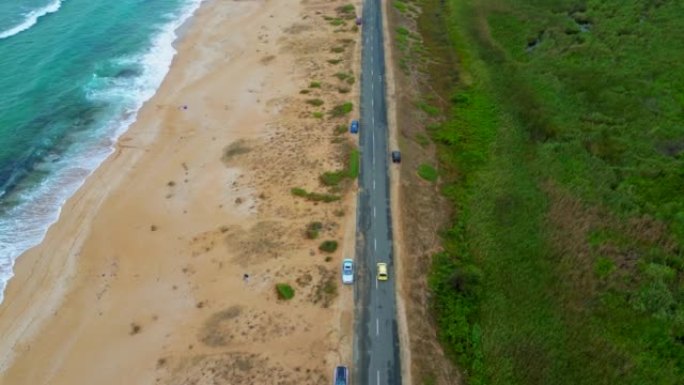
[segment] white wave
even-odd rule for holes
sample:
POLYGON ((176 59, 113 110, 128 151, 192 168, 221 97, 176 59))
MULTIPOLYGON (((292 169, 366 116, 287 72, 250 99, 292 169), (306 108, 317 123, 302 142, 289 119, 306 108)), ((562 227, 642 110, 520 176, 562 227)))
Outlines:
POLYGON ((62 2, 61 0, 56 0, 42 8, 34 10, 26 14, 24 21, 17 25, 7 30, 0 32, 0 39, 4 39, 15 35, 23 31, 27 30, 37 23, 38 19, 41 17, 51 13, 57 12, 61 6, 62 2))
POLYGON ((112 78, 102 79, 95 75, 85 91, 89 99, 119 104, 122 108, 119 114, 106 121, 99 131, 87 133, 77 148, 72 149, 57 159, 50 159, 48 164, 36 166, 55 170, 50 177, 39 186, 22 194, 22 203, 12 209, 11 213, 0 218, 0 303, 7 283, 13 274, 13 266, 17 257, 43 240, 49 227, 58 219, 62 206, 83 184, 88 176, 113 152, 116 140, 135 120, 141 106, 155 94, 169 70, 173 59, 177 52, 173 44, 178 37, 176 31, 192 16, 203 0, 188 0, 184 7, 169 20, 152 39, 150 46, 146 51, 133 56, 115 59, 118 64, 135 64, 142 68, 141 74, 135 77, 120 79, 112 78))

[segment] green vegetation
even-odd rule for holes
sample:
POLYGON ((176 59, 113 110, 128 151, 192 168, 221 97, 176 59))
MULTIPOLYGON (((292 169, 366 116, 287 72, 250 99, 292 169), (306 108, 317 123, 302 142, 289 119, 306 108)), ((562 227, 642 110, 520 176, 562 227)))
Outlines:
POLYGON ((406 13, 407 11, 407 4, 403 1, 395 0, 392 4, 396 10, 397 9, 400 12, 402 13, 406 13))
POLYGON ((349 113, 353 110, 353 104, 350 102, 345 102, 347 103, 340 104, 336 106, 330 111, 330 115, 333 117, 340 117, 345 115, 349 113))
POLYGON ((426 135, 422 133, 419 133, 415 135, 415 139, 418 144, 422 147, 424 148, 430 145, 430 140, 426 135))
POLYGON ((334 76, 338 78, 339 80, 343 81, 349 77, 353 75, 343 72, 339 72, 334 75, 334 76))
POLYGON ((319 178, 322 184, 326 186, 335 186, 339 184, 347 175, 346 170, 339 170, 341 171, 329 172, 324 172, 319 178))
POLYGON ((335 64, 339 64, 342 60, 343 59, 330 59, 326 61, 329 63, 335 65, 335 64))
POLYGON ((344 25, 345 23, 345 21, 339 18, 336 18, 332 20, 331 19, 330 24, 333 26, 337 26, 344 25))
POLYGON ((312 117, 313 117, 317 119, 322 119, 324 116, 323 112, 317 111, 313 112, 312 113, 312 117))
POLYGON ((311 91, 307 89, 303 89, 298 93, 303 94, 309 94, 310 92, 311 91))
POLYGON ((339 13, 350 14, 354 14, 355 12, 355 8, 353 4, 346 4, 348 5, 341 6, 337 8, 337 12, 339 13))
POLYGON ((316 98, 314 99, 309 99, 305 102, 313 106, 320 106, 324 104, 324 101, 320 99, 316 98))
POLYGON ((348 154, 348 167, 345 169, 332 172, 326 172, 321 175, 319 179, 323 185, 330 187, 336 186, 345 179, 348 178, 353 180, 357 178, 359 174, 360 160, 360 154, 357 148, 349 145, 350 148, 348 154))
POLYGON ((319 250, 323 252, 331 253, 337 250, 338 246, 338 242, 333 240, 326 240, 319 245, 319 250))
POLYGON ((439 115, 440 111, 437 107, 430 104, 424 101, 417 102, 417 106, 422 110, 429 116, 434 117, 439 115))
POLYGON ((289 300, 293 298, 295 294, 295 290, 289 284, 283 283, 279 283, 277 284, 276 285, 276 289, 279 299, 285 300, 289 300))
POLYGON ((417 170, 418 175, 425 180, 431 182, 435 182, 438 178, 438 171, 432 166, 424 163, 420 165, 419 166, 417 170))
POLYGON ((307 225, 306 230, 306 237, 309 239, 314 239, 318 238, 320 231, 323 227, 323 224, 320 222, 312 222, 307 225))
MULTIPOLYGON (((417 106, 430 116, 445 115, 443 123, 429 130, 438 152, 443 191, 458 212, 450 229, 443 232, 444 251, 434 256, 430 282, 439 338, 466 375, 468 384, 679 384, 684 376, 684 134, 681 128, 684 75, 674 64, 684 55, 684 43, 676 33, 684 23, 684 13, 679 2, 636 0, 445 0, 424 0, 418 27, 430 52, 445 46, 444 35, 458 60, 458 80, 444 67, 430 67, 431 82, 448 105, 444 114, 438 104, 426 102, 417 106)), ((406 13, 406 3, 394 1, 394 8, 406 13)))
POLYGON ((396 38, 397 44, 399 48, 401 51, 405 51, 407 49, 408 45, 408 39, 409 33, 408 29, 407 29, 403 27, 398 27, 396 30, 396 38))
POLYGON ((338 92, 344 94, 350 92, 350 89, 346 87, 338 87, 338 92))
POLYGON ((299 197, 305 198, 310 201, 319 202, 323 202, 327 203, 339 200, 342 198, 336 195, 319 193, 312 192, 308 192, 304 189, 300 188, 292 188, 291 191, 292 194, 299 197))
POLYGON ((349 166, 347 170, 347 176, 350 178, 355 179, 358 177, 360 168, 360 154, 358 149, 354 147, 351 149, 349 157, 349 166))
POLYGON ((317 81, 314 81, 310 82, 309 88, 321 88, 321 83, 317 81))
POLYGON ((340 53, 344 52, 345 48, 344 46, 339 46, 337 47, 332 47, 330 50, 331 52, 336 53, 340 53))
POLYGON ((337 286, 337 277, 333 270, 321 270, 322 275, 320 281, 316 284, 312 294, 310 297, 313 303, 318 304, 320 303, 322 307, 326 308, 330 306, 333 300, 338 295, 337 286))

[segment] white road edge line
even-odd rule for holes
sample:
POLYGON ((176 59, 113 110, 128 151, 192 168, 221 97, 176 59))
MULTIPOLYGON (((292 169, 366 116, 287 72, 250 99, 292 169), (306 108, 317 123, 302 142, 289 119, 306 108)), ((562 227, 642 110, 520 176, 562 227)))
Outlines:
POLYGON ((376 318, 376 336, 379 335, 379 319, 376 318))
POLYGON ((380 383, 380 373, 378 369, 377 371, 377 384, 379 385, 380 383))
POLYGON ((375 283, 376 281, 376 285, 375 286, 377 290, 378 288, 378 280, 376 279, 375 283))
POLYGON ((377 239, 374 239, 374 250, 377 251, 377 239))
POLYGON ((376 207, 374 207, 373 210, 373 216, 376 217, 376 207))

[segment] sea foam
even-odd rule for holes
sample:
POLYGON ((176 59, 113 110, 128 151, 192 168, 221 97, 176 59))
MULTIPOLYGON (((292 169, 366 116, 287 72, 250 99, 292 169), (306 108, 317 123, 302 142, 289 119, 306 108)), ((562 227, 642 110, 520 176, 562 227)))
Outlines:
POLYGON ((4 39, 18 34, 24 31, 29 29, 37 23, 39 18, 48 14, 56 12, 60 9, 62 2, 61 0, 54 0, 53 2, 43 7, 29 12, 25 16, 25 20, 11 28, 4 31, 0 31, 0 39, 4 39))

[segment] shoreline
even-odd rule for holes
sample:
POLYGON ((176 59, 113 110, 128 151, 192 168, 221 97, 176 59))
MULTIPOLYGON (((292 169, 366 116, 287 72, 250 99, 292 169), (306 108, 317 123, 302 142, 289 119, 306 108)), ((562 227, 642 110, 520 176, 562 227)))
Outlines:
MULTIPOLYGON (((333 145, 296 128, 303 110, 293 98, 309 76, 297 66, 299 47, 317 42, 292 33, 301 22, 300 11, 314 16, 314 8, 265 2, 204 2, 196 11, 170 68, 156 94, 142 106, 135 123, 117 139, 115 150, 64 205, 58 221, 50 227, 42 243, 19 256, 0 309, 1 354, 0 384, 153 383, 202 379, 220 368, 248 360, 269 373, 249 373, 258 377, 280 372, 301 382, 329 377, 330 360, 350 361, 350 347, 338 346, 340 341, 351 341, 351 292, 341 289, 338 297, 322 308, 316 298, 325 279, 337 278, 335 266, 311 262, 314 244, 300 238, 300 229, 313 216, 325 218, 325 237, 348 236, 354 215, 333 219, 354 201, 348 194, 341 202, 327 207, 308 205, 293 198, 283 181, 312 188, 311 170, 292 158, 295 150, 305 150, 317 172, 340 164, 325 154, 333 145), (280 280, 296 281, 298 294, 293 303, 281 303, 273 292, 273 285, 280 280), (246 143, 245 154, 221 161, 227 148, 237 143, 246 143), (281 178, 272 165, 289 168, 287 178, 281 178), (274 241, 275 250, 258 248, 266 241, 274 241), (252 275, 248 282, 242 280, 245 271, 252 275)), ((337 37, 328 30, 316 33, 337 37)), ((320 125, 308 118, 306 125, 320 125)), ((335 262, 344 249, 334 254, 335 262)))
MULTIPOLYGON (((118 118, 109 117, 102 121, 101 127, 92 129, 100 132, 100 139, 90 139, 91 143, 78 150, 91 154, 86 158, 72 148, 61 154, 58 163, 62 163, 60 168, 52 170, 53 175, 47 178, 41 185, 16 193, 18 196, 10 199, 27 200, 12 209, 10 216, 24 216, 35 210, 34 206, 37 200, 41 204, 39 216, 26 218, 31 224, 22 229, 11 229, 10 234, 21 234, 23 230, 38 231, 27 240, 6 245, 12 252, 2 256, 3 261, 6 256, 9 261, 9 272, 3 271, 3 280, 0 284, 0 303, 2 303, 6 286, 14 275, 14 267, 21 255, 42 242, 51 226, 57 222, 65 205, 97 170, 101 166, 116 152, 119 138, 133 127, 141 110, 156 94, 170 70, 183 37, 190 27, 194 15, 202 4, 211 0, 188 0, 177 10, 179 18, 165 23, 159 31, 151 37, 147 51, 136 52, 134 57, 143 62, 156 51, 161 50, 163 55, 170 55, 167 62, 163 61, 154 65, 143 66, 145 72, 150 73, 138 78, 145 83, 159 74, 163 76, 158 81, 152 80, 158 84, 150 95, 141 95, 136 102, 137 106, 136 110, 122 111, 118 118), (159 40, 172 40, 169 44, 160 44, 159 40), (47 192, 58 190, 58 193, 47 192), (48 201, 50 205, 44 203, 48 201)), ((37 165, 48 167, 47 161, 37 165)), ((151 90, 145 89, 146 94, 151 90)))

